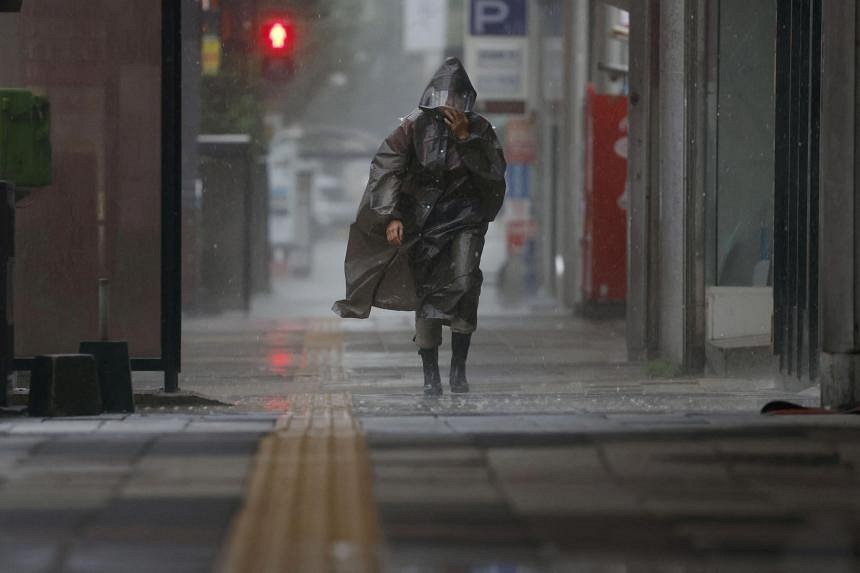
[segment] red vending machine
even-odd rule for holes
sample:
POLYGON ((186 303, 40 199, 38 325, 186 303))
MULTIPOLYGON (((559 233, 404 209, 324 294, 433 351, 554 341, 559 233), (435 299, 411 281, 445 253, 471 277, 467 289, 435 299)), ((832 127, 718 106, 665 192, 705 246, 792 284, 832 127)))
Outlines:
POLYGON ((583 302, 586 309, 597 309, 603 306, 621 306, 625 302, 627 278, 627 140, 628 124, 626 96, 599 94, 590 85, 587 99, 586 170, 584 217, 584 230, 582 240, 583 264, 583 302))

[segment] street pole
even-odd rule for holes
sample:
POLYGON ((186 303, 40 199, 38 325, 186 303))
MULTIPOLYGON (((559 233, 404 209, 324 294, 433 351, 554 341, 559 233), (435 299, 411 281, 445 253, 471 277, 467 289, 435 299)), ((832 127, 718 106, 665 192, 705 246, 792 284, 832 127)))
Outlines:
POLYGON ((14 368, 14 314, 12 290, 13 289, 14 245, 15 187, 10 183, 0 180, 0 381, 3 385, 0 395, 0 406, 8 406, 8 394, 11 385, 14 368))
POLYGON ((860 232, 857 227, 860 198, 858 194, 857 169, 860 151, 858 143, 857 33, 860 11, 853 0, 827 0, 822 3, 821 37, 822 41, 820 155, 821 208, 820 219, 820 265, 821 337, 822 346, 820 378, 822 406, 839 408, 856 407, 860 401, 860 335, 857 330, 860 319, 860 260, 860 232))
POLYGON ((564 106, 565 112, 563 161, 566 166, 564 175, 569 186, 559 195, 556 226, 560 234, 559 240, 561 259, 564 268, 558 290, 561 294, 561 301, 570 308, 575 308, 581 300, 581 248, 580 241, 583 225, 583 216, 580 205, 584 190, 585 110, 586 83, 588 78, 589 46, 589 0, 571 0, 565 3, 564 26, 564 106))

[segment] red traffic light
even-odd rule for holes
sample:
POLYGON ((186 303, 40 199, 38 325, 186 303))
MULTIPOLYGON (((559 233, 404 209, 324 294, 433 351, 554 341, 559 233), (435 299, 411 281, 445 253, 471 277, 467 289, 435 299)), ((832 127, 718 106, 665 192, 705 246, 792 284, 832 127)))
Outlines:
POLYGON ((271 17, 263 21, 260 30, 260 42, 263 53, 269 56, 286 56, 291 55, 295 44, 295 28, 293 22, 287 17, 279 16, 281 17, 271 17))

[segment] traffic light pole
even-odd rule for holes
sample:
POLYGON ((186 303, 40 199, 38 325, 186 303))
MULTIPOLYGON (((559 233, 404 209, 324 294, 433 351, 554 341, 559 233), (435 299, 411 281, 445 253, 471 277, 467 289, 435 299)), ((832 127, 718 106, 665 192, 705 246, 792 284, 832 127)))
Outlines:
POLYGON ((181 105, 182 56, 181 51, 181 3, 174 0, 162 0, 162 42, 161 173, 162 178, 161 229, 162 237, 161 252, 161 349, 165 392, 178 392, 181 356, 181 164, 182 140, 181 105))

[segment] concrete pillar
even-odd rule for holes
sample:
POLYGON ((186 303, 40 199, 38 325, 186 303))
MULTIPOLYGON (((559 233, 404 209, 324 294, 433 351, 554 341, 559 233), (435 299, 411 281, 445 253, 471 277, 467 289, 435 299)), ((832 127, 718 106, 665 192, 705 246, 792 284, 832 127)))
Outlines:
POLYGON ((652 81, 656 45, 654 33, 657 28, 657 2, 653 0, 643 0, 632 3, 630 7, 630 39, 628 189, 628 250, 627 326, 626 330, 628 355, 631 360, 644 360, 648 357, 649 342, 654 338, 649 330, 654 321, 651 301, 655 292, 649 267, 651 249, 650 245, 656 234, 650 232, 653 218, 656 185, 651 184, 657 174, 657 170, 651 168, 653 158, 658 156, 656 129, 652 129, 652 123, 657 116, 652 110, 658 100, 654 92, 659 84, 656 80, 652 81))
POLYGON ((820 284, 822 349, 820 379, 822 405, 833 407, 851 407, 860 403, 860 272, 860 228, 860 199, 857 188, 858 144, 858 77, 858 23, 860 12, 853 0, 827 0, 822 3, 822 47, 820 153, 820 284))
POLYGON ((704 370, 705 360, 706 313, 705 304, 705 241, 706 221, 705 217, 706 195, 708 107, 707 72, 709 64, 708 27, 708 11, 714 5, 706 0, 685 0, 685 100, 686 104, 684 140, 685 148, 685 187, 684 192, 685 218, 684 334, 684 355, 683 366, 686 371, 698 372, 704 370))
POLYGON ((534 6, 530 19, 530 40, 533 34, 538 38, 533 50, 538 54, 536 72, 530 77, 538 90, 538 109, 537 113, 539 145, 538 162, 536 166, 535 208, 538 230, 538 251, 540 255, 539 271, 541 291, 550 296, 556 296, 556 271, 555 267, 556 245, 556 207, 558 185, 560 178, 558 173, 561 168, 559 142, 561 120, 560 97, 562 92, 563 40, 560 19, 563 9, 560 3, 552 4, 542 1, 534 6))
POLYGON ((627 336, 629 356, 634 359, 661 357, 686 370, 701 370, 704 356, 704 210, 706 123, 706 6, 704 0, 650 0, 630 4, 630 148, 628 154, 629 189, 628 312, 627 336))
POLYGON ((685 0, 663 0, 660 4, 659 51, 658 127, 660 140, 658 201, 659 233, 657 244, 658 273, 656 279, 658 291, 657 310, 659 314, 658 346, 661 356, 680 366, 684 361, 685 289, 685 137, 685 0))
MULTIPOLYGON (((708 96, 709 77, 712 90, 716 56, 716 3, 700 0, 645 0, 631 4, 629 197, 628 352, 631 359, 639 360, 660 356, 691 372, 703 368, 705 331, 705 192, 713 189, 713 170, 705 169, 709 161, 713 163, 716 143, 714 98, 708 96)), ((840 110, 833 119, 844 127, 853 125, 840 110)), ((844 86, 835 84, 829 92, 845 96, 844 86)), ((842 157, 834 162, 844 167, 855 163, 842 157)), ((841 226, 853 230, 853 220, 841 226)), ((844 199, 836 199, 835 206, 846 204, 844 199)), ((840 285, 851 284, 840 278, 840 285)), ((825 102, 822 107, 836 109, 825 102)))
POLYGON ((585 110, 586 85, 588 78, 589 48, 589 0, 570 0, 565 3, 564 52, 565 71, 564 76, 564 97, 565 119, 563 141, 566 152, 561 156, 565 166, 564 175, 567 186, 558 198, 556 229, 559 233, 559 242, 564 268, 557 291, 561 293, 561 302, 570 307, 576 307, 581 301, 582 272, 581 267, 582 255, 580 241, 583 226, 582 197, 584 188, 585 110))

